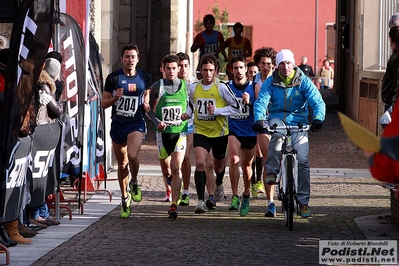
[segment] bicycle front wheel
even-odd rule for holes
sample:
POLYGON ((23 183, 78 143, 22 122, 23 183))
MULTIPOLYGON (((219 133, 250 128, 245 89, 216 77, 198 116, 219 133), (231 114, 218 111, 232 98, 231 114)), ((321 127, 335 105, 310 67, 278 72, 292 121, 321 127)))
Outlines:
POLYGON ((286 220, 286 226, 287 224, 289 230, 292 231, 293 229, 293 225, 294 203, 294 160, 293 156, 288 155, 286 159, 286 176, 287 180, 286 185, 287 185, 286 189, 287 205, 285 216, 286 220))

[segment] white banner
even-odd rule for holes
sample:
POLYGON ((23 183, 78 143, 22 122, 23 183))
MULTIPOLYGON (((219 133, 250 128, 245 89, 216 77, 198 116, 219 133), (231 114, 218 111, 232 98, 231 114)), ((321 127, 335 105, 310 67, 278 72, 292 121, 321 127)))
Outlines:
POLYGON ((369 264, 367 265, 376 264, 397 264, 397 240, 319 240, 319 264, 326 264, 330 265, 337 264, 369 264))

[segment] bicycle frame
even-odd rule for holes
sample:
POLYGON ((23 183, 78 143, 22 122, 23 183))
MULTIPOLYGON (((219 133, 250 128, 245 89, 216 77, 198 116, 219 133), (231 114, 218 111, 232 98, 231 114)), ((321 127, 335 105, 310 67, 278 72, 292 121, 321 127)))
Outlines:
POLYGON ((292 147, 296 142, 292 140, 292 130, 296 131, 293 133, 309 130, 310 126, 301 126, 303 125, 295 126, 279 126, 275 125, 266 128, 269 132, 273 133, 277 132, 282 135, 283 141, 282 149, 281 153, 280 170, 276 180, 278 187, 278 199, 282 201, 282 205, 285 216, 285 221, 286 225, 290 231, 293 230, 293 214, 296 204, 297 215, 299 214, 298 203, 296 194, 298 187, 298 168, 297 151, 292 147), (281 132, 282 129, 285 133, 285 134, 281 132))
POLYGON ((281 165, 285 167, 280 167, 280 171, 277 177, 277 183, 280 184, 279 189, 280 191, 280 188, 285 195, 287 192, 287 177, 285 173, 286 173, 287 167, 286 161, 288 156, 291 156, 293 159, 293 171, 294 189, 295 201, 297 201, 296 197, 296 193, 298 186, 298 161, 296 157, 296 153, 290 152, 291 153, 283 154, 282 156, 281 165))

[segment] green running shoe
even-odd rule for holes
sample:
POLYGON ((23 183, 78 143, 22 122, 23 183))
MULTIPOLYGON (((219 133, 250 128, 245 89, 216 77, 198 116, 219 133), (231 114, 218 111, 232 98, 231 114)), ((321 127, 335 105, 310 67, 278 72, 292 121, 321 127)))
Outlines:
POLYGON ((255 185, 258 191, 258 193, 260 193, 265 194, 265 190, 264 185, 262 181, 258 181, 255 185))
POLYGON ((248 214, 249 210, 249 204, 250 198, 245 198, 243 194, 242 199, 242 201, 239 213, 240 213, 240 216, 246 216, 248 214))
POLYGON ((140 202, 142 199, 142 194, 140 188, 138 184, 133 184, 131 181, 129 184, 130 189, 130 193, 132 197, 133 201, 138 202, 140 202))
POLYGON ((251 190, 253 198, 258 198, 259 196, 259 191, 257 185, 257 183, 253 184, 251 184, 251 190))
POLYGON ((121 217, 124 218, 128 218, 130 216, 131 210, 130 206, 131 204, 131 196, 129 192, 126 200, 124 200, 122 199, 121 213, 121 217))
POLYGON ((231 204, 229 208, 229 210, 239 210, 239 207, 240 203, 239 199, 237 195, 236 195, 232 197, 231 204))
POLYGON ((189 195, 185 194, 183 194, 179 203, 180 206, 189 206, 189 195))

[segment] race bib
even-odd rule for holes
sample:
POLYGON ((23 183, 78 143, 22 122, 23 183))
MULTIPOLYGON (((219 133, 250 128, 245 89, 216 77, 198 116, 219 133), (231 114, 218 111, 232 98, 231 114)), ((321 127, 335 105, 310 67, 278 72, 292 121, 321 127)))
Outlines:
POLYGON ((207 107, 209 103, 210 104, 215 106, 216 100, 211 98, 198 98, 197 101, 197 119, 200 120, 214 120, 217 118, 213 115, 208 113, 207 107))
POLYGON ((205 52, 205 54, 208 53, 212 53, 210 54, 216 55, 217 48, 217 44, 206 44, 204 48, 205 52))
POLYGON ((248 118, 250 114, 250 110, 249 106, 246 105, 244 100, 241 98, 237 97, 237 99, 241 104, 241 108, 240 113, 230 115, 230 118, 233 119, 246 119, 248 118))
POLYGON ((243 55, 243 50, 232 50, 231 52, 232 56, 243 55))
POLYGON ((182 107, 180 106, 165 106, 167 107, 162 107, 162 121, 166 123, 166 124, 170 124, 177 125, 181 124, 182 107))
POLYGON ((116 107, 116 115, 118 115, 128 117, 134 117, 135 114, 138 108, 139 102, 139 97, 135 96, 126 96, 124 95, 115 103, 116 107))

